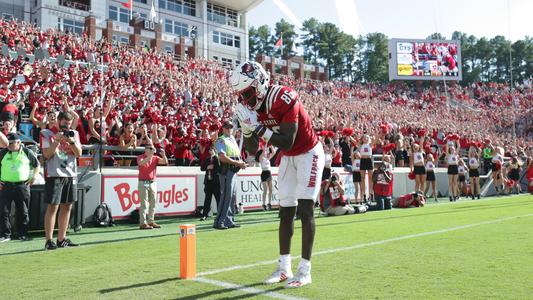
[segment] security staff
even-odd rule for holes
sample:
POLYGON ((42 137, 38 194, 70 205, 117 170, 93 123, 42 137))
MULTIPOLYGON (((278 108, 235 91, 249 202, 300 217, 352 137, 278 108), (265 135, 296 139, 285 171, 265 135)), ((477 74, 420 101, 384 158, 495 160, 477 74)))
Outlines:
POLYGON ((219 177, 221 193, 220 200, 217 210, 217 217, 213 226, 216 229, 224 229, 240 227, 240 225, 235 223, 233 218, 234 214, 232 210, 232 198, 234 191, 236 180, 236 173, 247 166, 245 162, 240 159, 240 151, 236 141, 232 134, 233 132, 233 124, 227 120, 223 125, 223 134, 216 142, 215 146, 221 165, 220 171, 218 175, 219 177))
POLYGON ((485 139, 485 145, 482 152, 483 154, 484 168, 484 172, 486 175, 490 169, 491 171, 492 165, 492 159, 495 153, 495 151, 494 147, 489 139, 485 139))
POLYGON ((29 219, 28 208, 30 197, 30 186, 33 182, 35 177, 39 172, 39 163, 35 154, 21 144, 20 137, 15 133, 11 133, 6 136, 9 143, 7 148, 0 150, 0 224, 1 232, 0 241, 9 241, 11 238, 11 225, 9 219, 11 204, 14 200, 16 208, 16 230, 18 234, 18 238, 23 241, 29 240, 27 235, 29 219))

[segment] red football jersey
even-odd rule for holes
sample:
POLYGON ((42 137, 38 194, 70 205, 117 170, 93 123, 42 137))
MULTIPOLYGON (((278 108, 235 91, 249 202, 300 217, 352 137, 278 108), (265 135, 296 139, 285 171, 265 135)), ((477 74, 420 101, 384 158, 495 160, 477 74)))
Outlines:
POLYGON ((302 104, 297 93, 289 87, 273 85, 269 88, 265 97, 265 108, 264 112, 258 112, 258 122, 267 127, 277 134, 279 130, 280 123, 297 123, 298 127, 296 137, 292 149, 286 151, 282 151, 282 154, 288 156, 296 156, 307 152, 313 148, 319 141, 318 137, 314 131, 311 121, 302 104))

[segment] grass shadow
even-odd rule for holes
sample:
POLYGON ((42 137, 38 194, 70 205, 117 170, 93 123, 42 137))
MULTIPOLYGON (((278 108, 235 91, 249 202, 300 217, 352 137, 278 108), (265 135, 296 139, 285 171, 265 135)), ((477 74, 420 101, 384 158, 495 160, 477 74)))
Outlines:
MULTIPOLYGON (((252 284, 244 285, 239 285, 238 288, 227 288, 210 291, 190 296, 182 297, 175 298, 175 300, 193 300, 211 297, 212 296, 220 296, 221 294, 238 291, 238 289, 245 288, 251 288, 259 286, 264 286, 264 283, 260 282, 252 284)), ((244 299, 256 297, 262 295, 284 289, 282 286, 266 290, 261 290, 264 292, 258 293, 247 293, 243 291, 239 291, 245 294, 239 296, 223 297, 216 297, 219 299, 232 299, 230 300, 239 299, 244 299)))
POLYGON ((172 278, 167 278, 149 282, 140 283, 129 285, 116 287, 114 288, 103 289, 98 292, 101 294, 105 294, 118 291, 131 289, 135 288, 139 288, 156 285, 162 284, 167 282, 181 280, 180 278, 174 277, 170 277, 172 278))

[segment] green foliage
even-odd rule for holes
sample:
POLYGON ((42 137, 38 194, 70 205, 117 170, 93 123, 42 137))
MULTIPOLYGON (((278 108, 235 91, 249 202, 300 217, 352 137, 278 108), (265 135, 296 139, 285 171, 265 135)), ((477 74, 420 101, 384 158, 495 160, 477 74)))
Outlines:
MULTIPOLYGON (((386 82, 388 78, 388 37, 381 33, 370 33, 365 36, 354 37, 341 31, 334 23, 320 22, 313 17, 303 22, 300 35, 301 43, 295 45, 302 47, 305 62, 309 64, 324 64, 330 78, 355 82, 386 82)), ((480 38, 457 31, 452 34, 451 39, 460 41, 462 57, 463 77, 461 84, 468 85, 477 81, 510 82, 510 60, 509 53, 511 49, 513 78, 514 82, 520 83, 533 77, 533 38, 527 36, 523 39, 512 43, 503 36, 496 36, 490 39, 484 37, 480 38)), ((294 26, 283 19, 276 23, 273 34, 268 26, 264 25, 258 28, 250 27, 250 56, 254 58, 257 53, 263 53, 269 56, 281 56, 280 49, 274 53, 273 47, 283 31, 283 56, 291 56, 295 54, 292 50, 297 36, 294 26)), ((437 31, 426 38, 443 40, 447 38, 437 31)))

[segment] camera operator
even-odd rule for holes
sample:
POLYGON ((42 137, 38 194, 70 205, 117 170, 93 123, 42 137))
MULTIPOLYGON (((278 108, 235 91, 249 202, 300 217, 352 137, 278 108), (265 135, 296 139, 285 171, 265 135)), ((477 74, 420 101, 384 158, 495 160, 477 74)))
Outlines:
POLYGON ((393 175, 391 171, 387 168, 387 164, 383 163, 374 171, 372 179, 374 184, 373 187, 375 196, 374 201, 377 203, 374 205, 370 205, 368 210, 373 211, 391 209, 391 205, 393 185, 393 175))
POLYGON ((66 233, 69 222, 72 203, 77 201, 77 169, 76 158, 80 156, 82 151, 78 132, 71 129, 74 117, 69 111, 61 111, 58 116, 58 127, 47 129, 41 131, 41 144, 43 156, 45 160, 45 201, 48 205, 45 217, 45 233, 46 239, 45 250, 53 250, 57 248, 79 246, 66 237, 66 233), (53 234, 58 210, 59 214, 57 244, 52 241, 53 234))
POLYGON ((330 179, 326 179, 322 181, 321 195, 322 209, 330 216, 336 216, 355 213, 355 209, 349 205, 349 203, 345 200, 344 195, 345 192, 343 184, 338 173, 333 172, 330 179))
POLYGON ((422 207, 424 206, 426 201, 422 193, 418 192, 414 192, 414 193, 404 195, 392 200, 392 207, 399 208, 407 208, 422 207))

